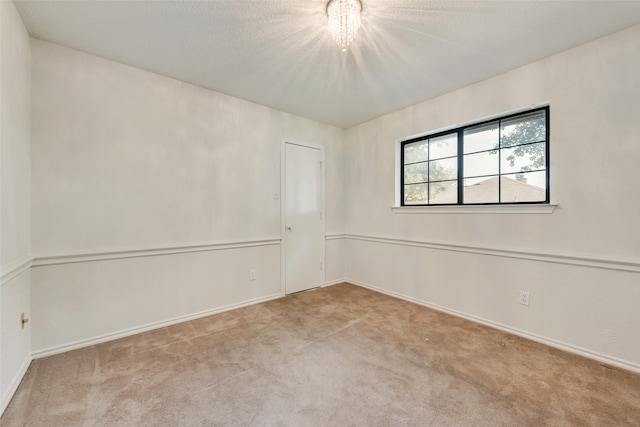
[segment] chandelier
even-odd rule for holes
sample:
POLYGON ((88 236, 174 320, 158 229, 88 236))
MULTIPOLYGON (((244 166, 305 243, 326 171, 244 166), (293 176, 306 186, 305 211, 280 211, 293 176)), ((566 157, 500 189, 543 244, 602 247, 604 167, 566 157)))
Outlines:
POLYGON ((347 48, 356 35, 361 23, 361 17, 360 17, 362 6, 360 0, 330 0, 327 6, 327 10, 329 30, 335 40, 343 52, 347 50, 347 48))

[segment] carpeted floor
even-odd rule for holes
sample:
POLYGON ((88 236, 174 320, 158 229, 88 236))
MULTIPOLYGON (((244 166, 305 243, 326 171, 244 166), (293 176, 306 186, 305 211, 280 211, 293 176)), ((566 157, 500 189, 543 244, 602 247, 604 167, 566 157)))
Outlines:
POLYGON ((450 426, 603 426, 640 425, 640 375, 614 368, 464 320, 348 284, 341 284, 265 303, 34 361, 0 422, 2 426, 399 426, 407 425, 450 426))

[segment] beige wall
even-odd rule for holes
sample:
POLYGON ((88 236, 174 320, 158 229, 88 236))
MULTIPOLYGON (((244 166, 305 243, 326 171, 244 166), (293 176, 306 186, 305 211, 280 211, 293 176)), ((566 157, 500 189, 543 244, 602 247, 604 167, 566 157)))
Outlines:
MULTIPOLYGON (((34 97, 32 107, 32 210, 34 266, 33 272, 34 352, 55 351, 199 315, 280 295, 280 271, 281 199, 273 196, 281 187, 281 143, 286 139, 324 145, 326 160, 326 232, 343 232, 341 157, 343 130, 42 41, 32 40, 32 81, 34 97), (250 268, 257 269, 257 281, 247 281, 250 268), (90 262, 75 262, 79 256, 85 260, 90 253, 90 262)), ((343 266, 332 262, 333 243, 328 242, 327 282, 345 276, 343 266)))
POLYGON ((272 196, 280 189, 280 145, 283 137, 325 145, 327 152, 328 199, 327 230, 341 229, 340 204, 332 202, 342 190, 335 184, 341 170, 331 165, 338 152, 342 130, 297 117, 238 99, 38 40, 32 40, 34 101, 33 106, 33 247, 36 254, 76 252, 201 242, 269 238, 280 235, 280 201, 272 196))
POLYGON ((637 196, 640 120, 640 25, 350 129, 346 135, 347 233, 354 237, 345 239, 347 277, 353 281, 425 303, 595 357, 607 358, 631 369, 640 370, 640 312, 636 309, 640 296, 640 229, 637 225, 640 202, 637 196), (395 142, 403 138, 544 102, 550 105, 551 200, 560 206, 551 214, 510 213, 400 214, 391 211, 395 198, 395 142), (525 307, 518 304, 519 289, 531 291, 531 306, 525 307))
POLYGON ((0 213, 0 394, 0 414, 4 410, 30 362, 30 325, 21 329, 20 314, 30 315, 30 159, 29 135, 30 71, 29 37, 12 2, 1 1, 0 6, 0 213))

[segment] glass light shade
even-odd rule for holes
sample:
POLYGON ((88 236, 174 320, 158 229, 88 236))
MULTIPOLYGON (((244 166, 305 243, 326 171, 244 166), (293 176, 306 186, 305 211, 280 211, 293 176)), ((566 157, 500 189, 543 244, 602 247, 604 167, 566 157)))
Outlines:
POLYGON ((329 31, 343 52, 345 51, 356 35, 361 23, 361 10, 362 6, 360 0, 331 0, 328 4, 327 8, 329 31))

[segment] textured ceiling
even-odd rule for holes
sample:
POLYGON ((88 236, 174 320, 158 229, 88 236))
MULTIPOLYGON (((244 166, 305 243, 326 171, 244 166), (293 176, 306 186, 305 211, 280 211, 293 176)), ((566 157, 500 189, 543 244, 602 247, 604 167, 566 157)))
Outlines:
POLYGON ((363 0, 363 23, 357 38, 347 52, 341 52, 326 29, 326 0, 121 1, 16 1, 15 5, 32 36, 288 112, 340 127, 346 128, 473 83, 583 43, 640 23, 640 1, 499 1, 363 0))

